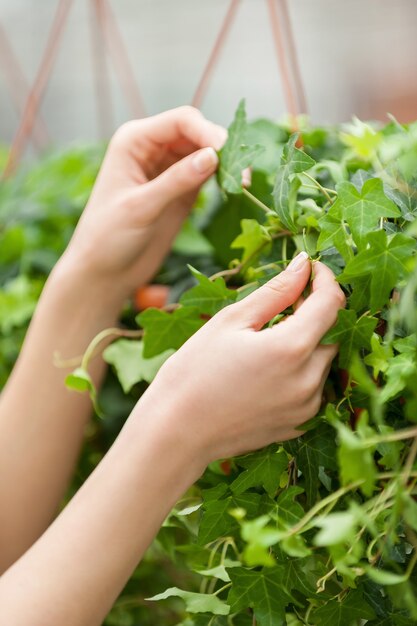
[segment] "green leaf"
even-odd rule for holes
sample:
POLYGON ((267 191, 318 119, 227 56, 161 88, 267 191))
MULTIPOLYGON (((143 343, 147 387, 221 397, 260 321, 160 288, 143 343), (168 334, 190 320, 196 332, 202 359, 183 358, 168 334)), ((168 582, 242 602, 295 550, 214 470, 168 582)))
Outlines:
POLYGON ((216 578, 225 582, 230 582, 230 577, 228 573, 226 568, 230 568, 241 567, 240 561, 236 561, 225 558, 221 565, 202 570, 195 570, 199 575, 207 577, 216 578))
POLYGON ((357 590, 352 590, 341 600, 337 599, 333 599, 317 609, 312 614, 312 623, 322 626, 352 626, 356 621, 373 619, 375 616, 373 609, 369 606, 363 598, 361 591, 357 590))
POLYGON ((358 523, 358 516, 356 510, 350 509, 351 510, 332 513, 325 516, 315 518, 314 523, 321 528, 314 538, 315 545, 320 546, 330 546, 342 543, 347 543, 353 540, 358 523))
POLYGON ((387 585, 396 585, 400 583, 405 582, 409 577, 405 574, 400 574, 384 570, 369 566, 367 566, 363 569, 365 569, 366 573, 370 579, 379 584, 384 586, 387 585))
POLYGON ((294 499, 299 495, 304 492, 303 488, 296 486, 291 486, 281 492, 281 493, 277 499, 274 511, 274 513, 280 526, 286 527, 290 527, 296 524, 304 515, 303 507, 294 499))
POLYGON ((161 354, 171 349, 175 350, 179 348, 198 330, 204 325, 204 321, 200 317, 200 313, 198 309, 194 307, 180 307, 170 313, 154 308, 149 308, 136 317, 139 324, 144 330, 144 345, 143 354, 144 358, 150 358, 161 354))
POLYGON ((375 333, 374 333, 371 339, 371 353, 365 357, 364 362, 367 365, 373 368, 373 375, 375 380, 381 372, 385 372, 388 368, 388 360, 393 357, 393 352, 391 346, 384 344, 381 337, 375 333))
POLYGON ((246 469, 231 485, 231 490, 235 493, 240 495, 252 487, 263 486, 268 494, 273 497, 279 487, 281 474, 288 468, 288 459, 285 451, 281 449, 277 452, 274 448, 269 448, 245 457, 237 459, 237 463, 246 469))
POLYGON ((144 345, 143 341, 137 341, 125 339, 121 339, 116 341, 106 348, 103 353, 104 360, 115 368, 119 380, 125 393, 128 393, 135 384, 141 381, 152 382, 163 363, 173 354, 174 350, 168 350, 152 358, 145 359, 143 355, 144 345))
POLYGON ((241 219, 241 227, 242 231, 231 244, 231 248, 235 249, 243 248, 243 252, 241 261, 244 262, 250 259, 255 260, 257 251, 261 249, 267 253, 268 252, 266 244, 272 241, 271 236, 266 229, 255 219, 241 219))
POLYGON ((224 307, 234 302, 237 297, 237 290, 232 290, 227 288, 224 279, 220 277, 212 281, 199 271, 189 266, 191 273, 199 283, 183 294, 180 299, 180 303, 185 306, 194 307, 198 308, 199 312, 205 314, 212 316, 224 307))
POLYGON ((373 454, 375 449, 364 444, 359 436, 351 431, 348 427, 341 423, 336 423, 339 439, 338 458, 340 469, 340 475, 343 486, 358 481, 363 481, 359 488, 368 497, 373 493, 376 477, 376 469, 373 454))
POLYGON ((246 145, 247 129, 247 125, 245 107, 245 101, 241 100, 239 104, 233 121, 228 130, 228 139, 219 153, 220 162, 217 175, 219 184, 224 191, 233 194, 238 194, 242 193, 242 171, 249 166, 264 150, 263 146, 257 145, 250 146, 246 145))
POLYGON ((317 244, 317 250, 322 251, 334 246, 339 251, 346 263, 353 257, 351 237, 348 234, 342 215, 342 206, 340 200, 336 200, 329 210, 324 216, 320 218, 319 223, 320 233, 317 244))
POLYGON ((385 196, 382 181, 378 178, 366 180, 360 193, 351 183, 347 182, 340 183, 337 187, 338 197, 341 207, 343 219, 346 221, 351 231, 356 244, 361 248, 368 233, 376 228, 380 218, 389 217, 399 217, 401 213, 394 203, 385 196))
POLYGON ((308 506, 312 506, 316 499, 320 482, 319 477, 319 470, 320 466, 330 469, 334 469, 337 467, 336 458, 336 451, 334 443, 333 429, 327 425, 323 425, 308 432, 302 437, 288 442, 286 446, 290 453, 296 458, 297 466, 303 475, 308 506))
POLYGON ((258 494, 250 493, 237 496, 229 496, 223 499, 218 500, 214 499, 204 503, 203 514, 200 524, 198 536, 199 545, 204 545, 220 537, 225 536, 237 530, 239 526, 236 520, 230 514, 230 510, 238 508, 244 509, 247 513, 248 517, 253 517, 257 514, 260 504, 261 498, 258 494))
POLYGON ((404 353, 395 356, 388 361, 386 371, 385 369, 386 383, 381 391, 381 402, 387 402, 393 398, 407 387, 408 383, 412 381, 413 385, 415 389, 417 364, 416 363, 415 354, 404 353))
POLYGON ((291 600, 282 585, 282 576, 284 570, 281 566, 260 571, 255 571, 242 568, 234 569, 229 572, 233 587, 229 593, 228 600, 232 613, 249 608, 253 609, 258 626, 280 626, 285 624, 285 607, 291 600))
POLYGON ((228 615, 230 611, 230 607, 219 599, 216 595, 191 592, 182 590, 176 587, 172 587, 161 593, 146 599, 149 601, 157 601, 173 597, 178 597, 185 601, 186 610, 191 613, 210 613, 216 615, 228 615))
POLYGON ((295 195, 300 183, 298 180, 294 179, 294 175, 306 171, 315 165, 315 161, 303 151, 296 148, 295 145, 298 138, 298 134, 293 134, 284 147, 280 166, 278 170, 273 191, 274 208, 283 224, 289 229, 295 232, 296 230, 293 213, 295 204, 295 195))
POLYGON ((72 390, 80 392, 95 392, 95 388, 92 380, 88 372, 80 367, 75 369, 72 373, 67 376, 65 382, 67 387, 72 390))
POLYGON ((102 412, 99 406, 97 398, 97 390, 87 370, 81 367, 79 367, 66 377, 65 382, 66 388, 82 393, 88 392, 93 405, 94 409, 98 416, 103 417, 102 412))
POLYGON ((388 238, 384 229, 369 234, 365 239, 366 245, 347 265, 344 271, 337 279, 341 282, 348 283, 356 278, 370 275, 370 287, 371 299, 370 303, 371 313, 379 310, 387 303, 391 291, 401 279, 405 277, 409 270, 409 260, 416 248, 415 240, 400 233, 388 238))
POLYGON ((314 558, 292 558, 286 560, 284 564, 284 571, 282 581, 283 586, 289 594, 296 590, 308 598, 313 597, 316 593, 317 589, 316 585, 317 577, 317 573, 316 569, 319 565, 314 558))
POLYGON ((347 369, 352 359, 353 354, 359 350, 369 348, 372 335, 374 331, 378 321, 375 317, 364 316, 358 319, 355 311, 342 309, 338 314, 338 319, 336 325, 326 334, 322 340, 322 344, 326 345, 337 343, 339 344, 339 364, 341 368, 347 369))

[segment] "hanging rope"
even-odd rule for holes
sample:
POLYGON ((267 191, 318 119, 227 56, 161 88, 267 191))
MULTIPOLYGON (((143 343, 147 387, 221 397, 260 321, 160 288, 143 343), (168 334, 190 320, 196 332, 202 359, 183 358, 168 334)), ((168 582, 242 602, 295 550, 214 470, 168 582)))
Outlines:
POLYGON ((308 111, 304 86, 301 74, 293 30, 291 20, 289 14, 287 0, 278 0, 278 5, 280 9, 282 18, 283 30, 286 36, 288 48, 288 54, 289 62, 294 83, 297 100, 299 113, 307 113, 308 111))
POLYGON ((124 43, 123 37, 120 31, 108 0, 101 0, 101 9, 97 14, 103 34, 105 37, 108 50, 112 57, 121 86, 125 93, 126 100, 129 104, 132 116, 136 118, 140 118, 146 116, 144 103, 137 84, 134 73, 130 64, 129 59, 124 43))
POLYGON ((95 82, 95 87, 99 135, 101 139, 107 139, 111 134, 114 129, 114 119, 111 94, 111 87, 109 77, 108 66, 105 51, 105 43, 103 31, 101 27, 104 21, 103 12, 104 12, 103 0, 91 0, 90 5, 91 10, 90 21, 93 67, 93 71, 95 82))
POLYGON ((21 120, 10 150, 8 160, 2 177, 9 177, 17 166, 24 152, 28 139, 31 135, 36 119, 55 59, 59 46, 63 31, 73 0, 60 0, 51 29, 43 56, 34 82, 29 94, 21 120))
POLYGON ((231 0, 230 5, 222 24, 218 35, 208 61, 206 65, 199 83, 193 96, 191 104, 199 109, 201 105, 207 90, 211 77, 216 65, 221 52, 223 48, 238 8, 240 0, 231 0))
POLYGON ((297 104, 297 100, 292 83, 290 69, 284 45, 283 40, 279 17, 275 0, 267 0, 270 15, 271 27, 276 52, 277 60, 280 71, 284 93, 285 100, 288 111, 293 119, 294 127, 296 124, 296 117, 299 112, 297 104))
MULTIPOLYGON (((25 78, 23 71, 17 58, 14 53, 12 46, 6 33, 0 23, 0 61, 3 67, 3 71, 9 86, 9 89, 13 103, 20 119, 25 106, 26 99, 30 88, 25 78)), ((49 141, 49 137, 46 125, 40 116, 33 130, 33 142, 36 148, 40 151, 45 148, 49 141)))

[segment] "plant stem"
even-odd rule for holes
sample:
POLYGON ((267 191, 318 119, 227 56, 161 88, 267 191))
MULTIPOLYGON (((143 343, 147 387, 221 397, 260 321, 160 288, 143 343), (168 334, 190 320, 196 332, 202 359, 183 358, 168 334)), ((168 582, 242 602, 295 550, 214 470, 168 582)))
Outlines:
POLYGON ((95 356, 95 352, 98 347, 100 343, 110 336, 127 337, 143 337, 143 330, 126 330, 118 328, 109 328, 102 331, 96 335, 90 343, 85 352, 82 358, 81 365, 81 369, 87 370, 90 360, 95 356))
POLYGON ((255 196, 247 189, 243 187, 242 191, 244 195, 250 200, 259 208, 260 208, 268 215, 273 214, 271 215, 276 215, 276 213, 255 196))
POLYGON ((337 191, 322 186, 316 179, 306 172, 303 172, 303 175, 313 182, 314 185, 321 191, 331 205, 333 203, 333 199, 332 199, 330 194, 337 195, 337 191))
POLYGON ((317 503, 306 514, 296 525, 290 528, 286 536, 289 537, 297 533, 301 530, 323 509, 350 491, 351 491, 361 485, 365 481, 361 479, 356 481, 345 487, 339 489, 317 503))
MULTIPOLYGON (((245 260, 241 262, 235 267, 227 270, 223 270, 218 272, 214 274, 209 277, 211 281, 215 280, 216 278, 223 277, 229 277, 237 275, 261 252, 263 248, 267 246, 270 242, 270 240, 265 241, 256 249, 245 260)), ((289 230, 284 230, 277 233, 271 234, 271 239, 274 240, 280 238, 285 237, 292 234, 289 230)), ((284 238, 284 242, 286 241, 284 238)))

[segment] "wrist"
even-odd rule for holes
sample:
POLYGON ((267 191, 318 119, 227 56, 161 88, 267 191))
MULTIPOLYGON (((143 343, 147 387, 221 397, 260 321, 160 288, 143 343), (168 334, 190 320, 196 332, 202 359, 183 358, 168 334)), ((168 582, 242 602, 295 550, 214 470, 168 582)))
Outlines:
POLYGON ((159 389, 157 394, 152 394, 154 383, 150 387, 137 404, 126 424, 127 429, 137 432, 139 437, 146 436, 158 452, 157 458, 164 459, 168 462, 175 477, 175 481, 178 497, 201 477, 210 461, 205 457, 204 451, 200 450, 190 433, 185 427, 184 416, 179 408, 166 401, 169 394, 167 389, 159 389))
POLYGON ((75 311, 77 316, 89 319, 92 315, 94 319, 102 329, 115 323, 124 304, 125 299, 115 284, 101 276, 97 275, 88 265, 70 255, 65 253, 54 268, 49 277, 45 287, 43 296, 55 301, 60 300, 68 309, 68 314, 73 315, 75 311))

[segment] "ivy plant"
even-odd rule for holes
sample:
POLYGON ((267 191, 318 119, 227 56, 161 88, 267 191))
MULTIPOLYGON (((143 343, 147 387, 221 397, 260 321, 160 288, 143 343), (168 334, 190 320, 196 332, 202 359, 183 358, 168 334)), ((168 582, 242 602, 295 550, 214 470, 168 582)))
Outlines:
POLYGON ((191 284, 165 310, 147 309, 135 319, 144 336, 136 340, 119 340, 105 351, 105 358, 114 365, 124 388, 132 388, 132 367, 123 368, 123 362, 130 363, 132 344, 137 352, 137 382, 145 377, 143 364, 180 347, 214 313, 245 295, 277 273, 301 250, 329 265, 347 295, 347 308, 340 313, 336 324, 323 339, 324 344, 338 342, 340 350, 326 384, 322 406, 317 416, 304 426, 305 435, 283 444, 279 442, 253 454, 212 464, 198 484, 172 512, 158 540, 197 577, 189 588, 169 587, 149 599, 156 603, 176 598, 184 603, 183 626, 358 625, 411 625, 417 622, 417 527, 416 480, 417 427, 416 246, 417 189, 413 175, 417 170, 417 124, 401 125, 393 120, 383 128, 357 121, 338 129, 316 129, 301 125, 298 133, 264 119, 248 125, 242 101, 229 130, 228 141, 219 153, 218 190, 211 187, 202 206, 210 216, 209 222, 200 221, 199 232, 211 246, 220 269, 209 275, 190 267, 191 284), (242 168, 252 167, 252 184, 242 187, 242 168))

